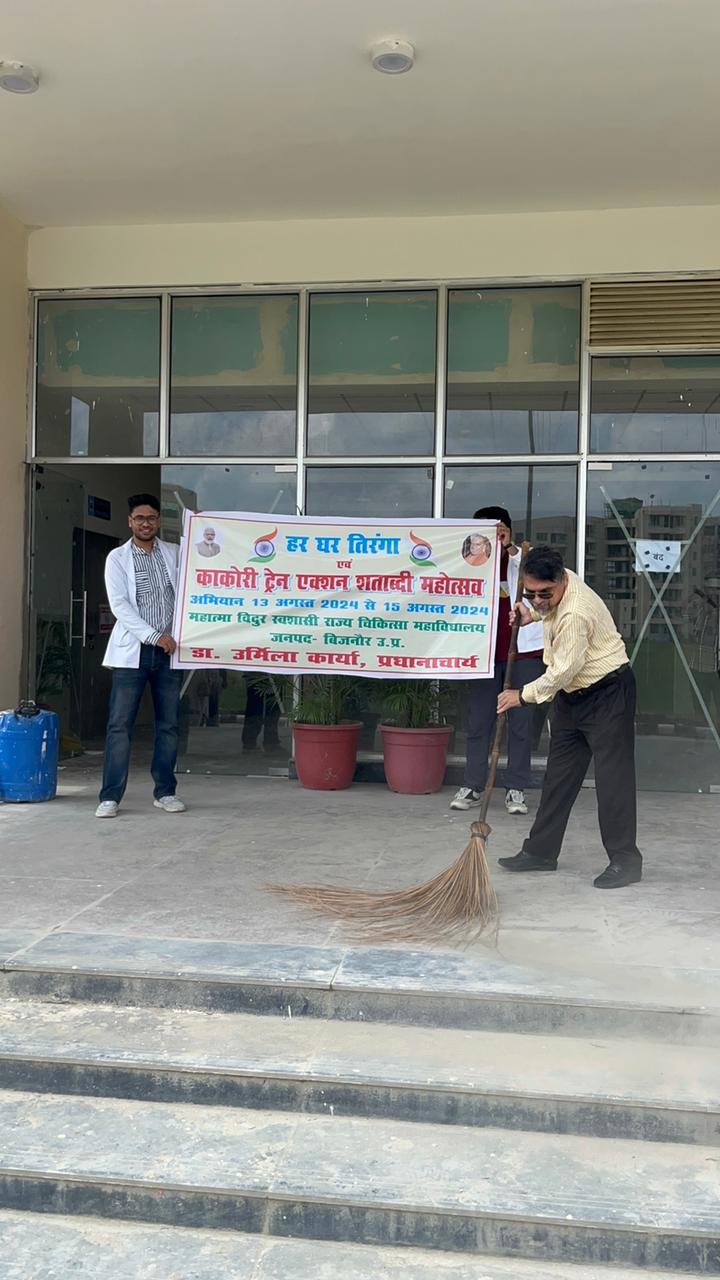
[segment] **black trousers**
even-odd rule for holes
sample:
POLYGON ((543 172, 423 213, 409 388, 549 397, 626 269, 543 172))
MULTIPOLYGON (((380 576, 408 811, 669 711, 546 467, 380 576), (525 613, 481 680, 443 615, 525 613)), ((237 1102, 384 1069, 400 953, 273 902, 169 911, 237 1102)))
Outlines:
POLYGON ((266 748, 279 746, 278 724, 280 713, 280 708, 272 692, 256 685, 252 676, 245 676, 246 686, 246 705, 241 739, 243 747, 254 748, 257 744, 261 731, 263 731, 263 745, 266 748))
POLYGON ((545 779, 537 815, 523 850, 553 862, 558 858, 570 813, 592 758, 595 765, 595 784, 601 837, 609 859, 629 860, 641 858, 636 842, 636 788, 634 746, 634 722, 636 691, 634 675, 628 665, 587 690, 575 694, 557 693, 551 711, 551 739, 545 779))
MULTIPOLYGON (((467 756, 464 778, 464 785, 482 792, 488 775, 488 758, 497 718, 497 698, 503 687, 507 666, 507 662, 495 662, 494 677, 471 681, 468 689, 469 705, 468 709, 467 756)), ((531 783, 531 755, 534 708, 529 705, 512 709, 507 716, 507 766, 504 777, 505 788, 525 791, 531 783)), ((513 668, 512 688, 517 689, 539 677, 546 670, 541 659, 518 655, 513 668)))

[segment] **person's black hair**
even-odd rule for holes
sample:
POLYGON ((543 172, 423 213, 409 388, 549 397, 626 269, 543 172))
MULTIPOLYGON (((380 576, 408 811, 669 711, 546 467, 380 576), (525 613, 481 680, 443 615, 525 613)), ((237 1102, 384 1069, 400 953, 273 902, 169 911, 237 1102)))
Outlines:
POLYGON ((500 521, 512 531, 512 522, 509 513, 506 509, 499 506, 488 506, 479 509, 474 514, 473 518, 478 520, 483 519, 500 521))
POLYGON ((524 576, 537 580, 556 583, 562 580, 565 569, 563 558, 557 550, 548 545, 540 545, 531 549, 528 553, 523 568, 524 576))
POLYGON ((131 515, 136 508, 142 505, 151 506, 159 515, 161 511, 160 503, 154 495, 147 493, 139 493, 133 495, 128 498, 128 502, 129 514, 131 515))

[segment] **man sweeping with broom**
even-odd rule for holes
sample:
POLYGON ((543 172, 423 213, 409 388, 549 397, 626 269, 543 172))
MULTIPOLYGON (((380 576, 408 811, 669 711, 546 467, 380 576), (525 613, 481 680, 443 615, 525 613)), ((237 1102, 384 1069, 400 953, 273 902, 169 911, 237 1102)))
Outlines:
POLYGON ((634 742, 635 682, 623 640, 604 601, 565 566, 559 553, 549 546, 531 549, 525 561, 523 594, 534 606, 516 605, 521 625, 543 620, 545 673, 520 689, 506 689, 498 698, 498 714, 515 707, 553 701, 550 748, 544 784, 536 819, 520 853, 498 860, 503 869, 514 872, 546 872, 555 871, 568 819, 592 757, 595 764, 595 782, 601 835, 610 863, 593 883, 599 889, 621 888, 642 880, 642 858, 636 843, 636 798, 634 742))

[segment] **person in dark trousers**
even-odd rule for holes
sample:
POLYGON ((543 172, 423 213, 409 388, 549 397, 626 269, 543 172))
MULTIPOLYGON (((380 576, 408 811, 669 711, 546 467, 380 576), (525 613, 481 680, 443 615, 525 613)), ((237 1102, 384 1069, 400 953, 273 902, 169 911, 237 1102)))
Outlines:
POLYGON ((277 755, 281 750, 278 728, 280 708, 266 678, 246 674, 246 703, 242 735, 243 750, 249 752, 256 751, 261 731, 263 735, 263 749, 266 755, 277 755))
MULTIPOLYGON (((498 534, 501 545, 500 594, 497 623, 494 676, 490 678, 471 681, 469 687, 467 754, 464 782, 451 801, 450 808, 465 811, 479 802, 488 775, 488 758, 497 719, 497 699, 505 681, 511 634, 510 613, 517 587, 522 552, 512 542, 512 523, 508 511, 502 507, 490 506, 475 511, 474 520, 498 520, 498 534)), ((525 792, 530 783, 533 717, 533 708, 528 706, 515 708, 508 717, 507 768, 505 772, 506 808, 510 814, 528 814, 525 792)), ((540 622, 527 626, 518 636, 518 653, 512 677, 514 687, 534 681, 542 672, 543 628, 540 622)))
POLYGON ((610 864, 594 881, 595 888, 608 889, 625 887, 642 880, 642 857, 636 843, 636 790, 634 744, 635 682, 623 641, 604 602, 571 571, 565 568, 560 554, 549 546, 540 546, 528 553, 524 571, 524 596, 534 606, 518 605, 522 627, 542 617, 544 625, 546 672, 521 688, 500 694, 497 711, 552 701, 550 748, 538 814, 519 854, 499 859, 500 865, 510 872, 555 871, 569 816, 592 757, 601 836, 610 864))
POLYGON ((161 506, 153 494, 141 493, 128 498, 131 538, 107 556, 105 578, 109 606, 116 620, 102 665, 113 668, 102 785, 96 817, 115 818, 127 784, 133 731, 144 688, 150 685, 155 717, 155 742, 151 767, 155 806, 167 813, 183 813, 187 807, 175 796, 179 706, 182 672, 171 669, 170 658, 177 646, 172 631, 178 561, 178 547, 157 538, 161 506))

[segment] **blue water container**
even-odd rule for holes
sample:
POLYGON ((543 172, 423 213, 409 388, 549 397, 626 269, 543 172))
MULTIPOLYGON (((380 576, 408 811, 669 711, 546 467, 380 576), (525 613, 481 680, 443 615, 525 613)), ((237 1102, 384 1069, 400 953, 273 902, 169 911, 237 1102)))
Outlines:
POLYGON ((38 709, 32 702, 24 702, 15 710, 0 712, 0 802, 36 802, 50 800, 56 796, 59 740, 59 718, 55 713, 38 709))

